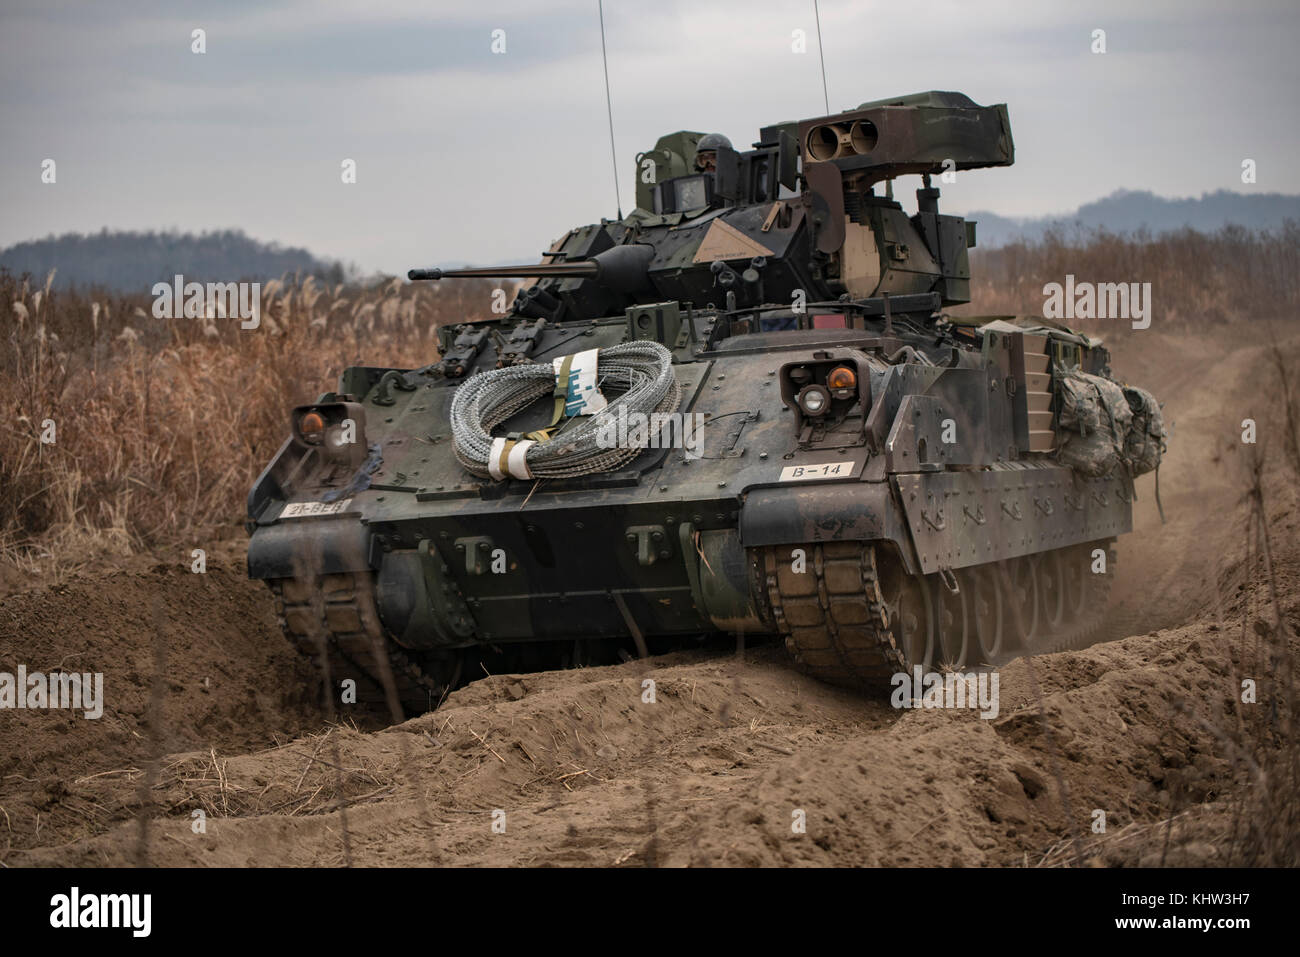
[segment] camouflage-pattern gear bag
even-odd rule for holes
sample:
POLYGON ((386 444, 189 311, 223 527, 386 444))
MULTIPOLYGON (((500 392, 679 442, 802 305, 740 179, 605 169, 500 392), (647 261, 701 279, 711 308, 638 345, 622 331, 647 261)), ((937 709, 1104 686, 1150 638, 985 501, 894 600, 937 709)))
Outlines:
POLYGON ((1147 473, 1158 467, 1165 447, 1164 440, 1166 436, 1159 404, 1151 393, 1136 387, 1125 387, 1123 391, 1133 414, 1132 424, 1128 433, 1125 446, 1125 455, 1131 474, 1135 476, 1147 473))
POLYGON ((1059 461, 1090 477, 1105 477, 1126 459, 1127 442, 1133 419, 1133 412, 1122 388, 1112 380, 1075 370, 1057 374, 1056 380, 1060 414, 1059 421, 1062 443, 1058 451, 1059 461))

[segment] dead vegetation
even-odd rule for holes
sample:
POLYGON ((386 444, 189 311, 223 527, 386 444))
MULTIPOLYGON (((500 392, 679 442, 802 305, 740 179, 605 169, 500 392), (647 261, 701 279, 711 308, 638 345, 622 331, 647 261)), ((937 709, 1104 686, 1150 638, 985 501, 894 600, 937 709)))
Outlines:
POLYGON ((1237 766, 1245 785, 1232 802, 1232 830, 1225 862, 1233 864, 1294 867, 1300 864, 1300 739, 1297 735, 1297 695, 1295 666, 1298 635, 1284 602, 1289 593, 1283 581, 1295 572, 1295 542, 1277 542, 1265 456, 1274 452, 1284 461, 1292 497, 1300 477, 1300 398, 1292 389, 1290 362, 1276 344, 1271 351, 1282 409, 1276 427, 1282 433, 1281 449, 1267 447, 1247 457, 1247 553, 1245 574, 1255 587, 1247 590, 1243 603, 1239 655, 1244 674, 1260 676, 1253 705, 1243 703, 1244 694, 1234 699, 1234 710, 1216 734, 1237 766))
MULTIPOLYGON (((1041 315, 1044 304, 1043 286, 1073 276, 1080 282, 1151 282, 1154 322, 1162 326, 1189 321, 1221 321, 1243 317, 1274 319, 1294 316, 1300 307, 1300 223, 1289 221, 1279 232, 1254 231, 1232 225, 1212 234, 1188 230, 1152 237, 1145 234, 1119 235, 1103 231, 1049 230, 1041 240, 1015 242, 999 248, 972 250, 971 258, 973 302, 955 313, 1041 315)), ((1087 331, 1123 333, 1126 324, 1111 322, 1087 331)))
POLYGON ((327 286, 310 276, 276 279, 261 290, 261 328, 243 331, 237 319, 216 316, 173 320, 153 319, 151 297, 63 293, 50 289, 53 273, 39 284, 0 272, 0 403, 8 413, 0 428, 0 560, 25 572, 68 570, 104 554, 125 554, 194 537, 236 532, 248 487, 285 438, 288 410, 334 387, 340 370, 353 364, 422 365, 436 358, 435 330, 438 325, 489 315, 492 285, 474 282, 432 290, 393 280, 366 287, 327 286))

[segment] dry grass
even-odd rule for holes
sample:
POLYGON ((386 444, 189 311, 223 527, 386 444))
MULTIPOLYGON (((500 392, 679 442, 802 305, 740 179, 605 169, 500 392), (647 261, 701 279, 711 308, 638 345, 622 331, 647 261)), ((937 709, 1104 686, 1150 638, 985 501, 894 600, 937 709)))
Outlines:
POLYGON ((244 331, 235 318, 160 320, 151 316, 152 297, 61 293, 0 271, 0 404, 8 413, 0 426, 0 561, 28 572, 67 570, 99 556, 237 533, 248 488, 287 434, 287 410, 333 388, 343 367, 356 364, 419 366, 437 358, 436 326, 489 315, 491 283, 475 282, 429 288, 394 280, 367 287, 326 287, 311 277, 281 279, 263 287, 261 329, 244 331), (39 441, 46 420, 54 422, 55 443, 39 441))
MULTIPOLYGON (((1260 451, 1247 459, 1248 545, 1246 572, 1257 584, 1258 597, 1243 603, 1240 656, 1260 679, 1259 706, 1247 709, 1238 705, 1217 735, 1249 784, 1233 803, 1233 825, 1228 864, 1295 867, 1300 864, 1300 731, 1297 727, 1296 655, 1300 637, 1294 628, 1294 597, 1296 569, 1296 542, 1277 539, 1268 497, 1277 484, 1266 468, 1266 452, 1260 451)), ((1283 433, 1281 471, 1293 491, 1300 476, 1300 398, 1292 388, 1290 370, 1283 352, 1275 346, 1272 352, 1283 433)))
MULTIPOLYGON (((1044 303, 1043 286, 1052 282, 1063 283, 1068 273, 1081 282, 1152 282, 1153 322, 1160 324, 1205 320, 1218 321, 1246 316, 1271 319, 1294 316, 1300 308, 1300 223, 1289 222, 1277 233, 1229 227, 1211 235, 1188 230, 1153 238, 1141 235, 1121 236, 1101 231, 1084 232, 1050 231, 1041 241, 1013 243, 1002 248, 972 251, 972 305, 955 310, 960 313, 1041 315, 1044 303)), ((1123 323, 1110 323, 1110 329, 1123 329, 1123 323)))

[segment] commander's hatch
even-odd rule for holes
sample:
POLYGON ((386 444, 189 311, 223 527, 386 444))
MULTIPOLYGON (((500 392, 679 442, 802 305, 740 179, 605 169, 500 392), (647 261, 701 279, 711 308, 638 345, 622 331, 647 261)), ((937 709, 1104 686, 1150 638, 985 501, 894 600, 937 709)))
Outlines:
MULTIPOLYGON (((674 145, 689 152, 688 156, 662 146, 651 152, 638 155, 638 206, 661 216, 698 212, 709 208, 757 205, 773 202, 780 197, 782 187, 792 192, 797 187, 799 163, 798 143, 788 125, 765 128, 751 151, 740 152, 724 145, 715 150, 715 171, 695 172, 689 165, 699 135, 689 134, 690 139, 674 145)), ((689 135, 674 133, 675 138, 689 135)))

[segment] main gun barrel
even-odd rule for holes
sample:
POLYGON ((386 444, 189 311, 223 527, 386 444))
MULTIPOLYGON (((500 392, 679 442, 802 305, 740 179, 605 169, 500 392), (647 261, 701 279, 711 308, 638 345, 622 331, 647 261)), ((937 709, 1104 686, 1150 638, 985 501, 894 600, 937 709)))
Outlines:
POLYGON ((627 292, 643 289, 648 285, 648 266, 654 255, 654 248, 645 244, 625 244, 608 249, 586 260, 568 262, 463 268, 459 269, 412 269, 408 271, 408 279, 436 281, 445 278, 469 278, 476 277, 499 278, 591 278, 613 290, 627 292))
POLYGON ((410 269, 407 278, 413 281, 423 280, 436 281, 445 278, 469 278, 473 277, 506 278, 582 277, 595 278, 599 276, 599 265, 591 260, 569 263, 515 265, 453 269, 410 269))

